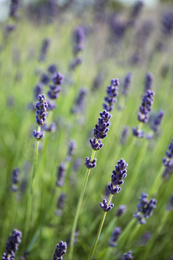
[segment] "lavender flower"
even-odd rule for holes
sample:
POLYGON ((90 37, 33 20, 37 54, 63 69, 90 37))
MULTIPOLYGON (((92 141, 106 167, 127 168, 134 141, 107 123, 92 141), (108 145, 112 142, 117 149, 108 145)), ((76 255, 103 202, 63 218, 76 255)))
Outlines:
POLYGON ((32 135, 36 140, 37 138, 37 141, 41 140, 43 138, 44 134, 44 132, 42 131, 39 132, 35 130, 34 129, 32 135))
POLYGON ((121 145, 125 145, 126 142, 128 138, 129 134, 129 130, 130 130, 128 126, 125 126, 122 132, 120 143, 121 145))
POLYGON ((19 168, 16 167, 12 172, 11 177, 11 191, 17 191, 18 187, 17 189, 17 185, 19 181, 19 176, 20 172, 19 168))
POLYGON ((103 146, 103 145, 100 139, 99 138, 98 142, 96 138, 92 139, 90 139, 91 148, 96 151, 100 150, 103 146))
POLYGON ((124 205, 120 205, 117 211, 116 216, 119 217, 120 217, 125 214, 126 210, 126 206, 124 205))
POLYGON ((60 243, 56 245, 56 247, 54 255, 53 260, 63 260, 63 257, 66 252, 67 248, 67 246, 66 242, 60 241, 60 243))
POLYGON ((106 212, 110 211, 114 206, 115 205, 111 203, 108 205, 107 203, 109 202, 105 199, 103 199, 103 203, 100 203, 100 206, 102 209, 103 210, 106 212))
POLYGON ((172 194, 167 205, 166 206, 167 211, 172 211, 173 209, 173 194, 172 194))
POLYGON ((173 165, 169 166, 166 166, 162 175, 162 177, 165 179, 163 180, 167 180, 169 178, 173 171, 173 165))
POLYGON ((134 19, 138 17, 141 11, 143 6, 143 2, 141 1, 137 1, 134 5, 131 13, 131 17, 134 19))
POLYGON ((145 131, 143 130, 139 130, 138 127, 134 127, 132 128, 133 130, 133 135, 139 138, 143 138, 144 137, 145 131))
POLYGON ((109 120, 111 117, 111 116, 105 109, 104 111, 100 113, 100 118, 98 120, 98 124, 95 125, 94 131, 94 135, 96 139, 104 139, 107 135, 108 130, 109 132, 109 127, 110 125, 109 120))
POLYGON ((58 72, 59 73, 54 73, 53 75, 52 82, 56 85, 61 85, 63 83, 64 79, 64 75, 62 73, 58 72))
POLYGON ((41 77, 40 82, 45 85, 47 85, 49 83, 50 79, 48 75, 44 73, 41 75, 41 77))
POLYGON ((162 160, 165 167, 171 167, 169 166, 173 167, 173 159, 172 161, 173 157, 173 140, 172 138, 172 142, 169 144, 168 149, 166 152, 166 156, 165 158, 164 156, 162 160))
POLYGON ((34 91, 34 99, 38 100, 37 99, 39 94, 40 95, 43 91, 43 86, 41 82, 38 82, 34 88, 33 93, 34 91))
POLYGON ((64 184, 65 175, 66 167, 64 162, 63 161, 59 167, 58 166, 57 172, 57 176, 56 185, 62 187, 64 184))
POLYGON ((61 193, 59 197, 57 202, 57 206, 56 215, 59 216, 62 214, 62 210, 63 210, 66 198, 66 194, 65 193, 61 193))
POLYGON ((145 218, 146 219, 149 218, 152 214, 153 210, 156 206, 157 201, 154 199, 150 199, 152 200, 148 201, 148 195, 144 193, 142 193, 140 198, 139 201, 140 202, 137 207, 137 212, 135 212, 133 216, 136 218, 137 218, 139 224, 145 224, 146 222, 145 218))
POLYGON ((110 83, 112 84, 108 86, 106 92, 107 92, 107 96, 104 99, 106 103, 103 103, 103 108, 107 111, 109 112, 113 110, 113 105, 116 101, 115 97, 118 95, 118 90, 119 80, 117 79, 112 79, 110 83))
POLYGON ((129 253, 124 253, 122 260, 129 260, 133 259, 132 252, 132 251, 127 252, 129 253))
POLYGON ((48 48, 50 44, 50 39, 46 38, 45 38, 42 43, 42 47, 41 48, 39 61, 41 62, 44 61, 48 50, 48 48))
POLYGON ((126 96, 128 95, 130 85, 131 83, 132 75, 131 71, 130 73, 129 71, 124 79, 123 85, 122 88, 122 94, 126 96))
POLYGON ((80 58, 75 58, 70 64, 69 66, 70 70, 73 70, 77 67, 82 63, 82 59, 80 58))
POLYGON ((59 94, 61 90, 61 84, 62 84, 64 79, 64 75, 59 72, 60 73, 54 73, 53 76, 52 81, 54 85, 49 85, 49 92, 48 90, 47 94, 50 99, 57 99, 59 96, 59 94))
POLYGON ((95 168, 96 166, 97 159, 95 157, 91 162, 91 158, 87 157, 86 158, 85 164, 88 169, 95 168))
POLYGON ((79 91, 78 95, 75 100, 75 103, 72 109, 71 110, 72 113, 84 113, 85 107, 85 99, 87 92, 88 91, 84 88, 81 88, 79 91))
POLYGON ((160 110, 151 123, 151 128, 154 132, 158 132, 158 130, 164 116, 164 111, 162 110, 160 110))
POLYGON ((10 17, 15 18, 16 18, 16 14, 20 4, 20 0, 11 0, 10 7, 10 14, 9 12, 10 17))
POLYGON ((150 90, 147 90, 144 96, 143 95, 142 103, 140 107, 140 111, 138 113, 138 119, 139 121, 144 123, 148 122, 149 116, 149 112, 151 111, 151 107, 153 103, 154 97, 153 99, 154 93, 154 92, 150 90))
POLYGON ((173 12, 171 11, 167 11, 167 12, 163 14, 162 19, 162 29, 163 33, 167 36, 170 36, 173 32, 173 12))
POLYGON ((57 72, 58 68, 57 68, 56 64, 53 64, 49 65, 48 69, 47 69, 50 74, 58 73, 57 72))
POLYGON ((40 101, 36 103, 36 123, 41 126, 42 125, 45 123, 47 114, 48 114, 47 110, 48 106, 48 104, 46 100, 46 99, 44 94, 40 95, 42 94, 38 95, 38 101, 40 101))
POLYGON ((145 80, 145 92, 148 90, 152 90, 153 78, 152 72, 151 74, 149 71, 146 75, 145 80))
POLYGON ((18 249, 18 247, 21 242, 22 234, 19 230, 15 229, 14 229, 11 236, 9 236, 8 241, 6 244, 6 253, 3 253, 2 260, 14 260, 15 254, 18 249))
POLYGON ((85 37, 85 33, 83 27, 80 27, 80 26, 76 28, 73 34, 74 40, 74 55, 77 55, 79 51, 80 52, 82 49, 83 51, 83 44, 85 37))
POLYGON ((117 241, 122 231, 120 227, 117 227, 113 230, 112 235, 109 242, 109 246, 112 247, 116 247, 117 245, 117 241))
POLYGON ((124 161, 126 160, 120 159, 122 160, 118 161, 116 167, 115 165, 115 170, 112 171, 113 174, 111 176, 111 180, 112 184, 116 186, 118 185, 122 185, 124 183, 123 179, 127 176, 126 172, 127 174, 127 168, 128 164, 124 161))
POLYGON ((109 185, 108 183, 108 187, 107 185, 109 192, 113 195, 114 195, 120 192, 121 190, 121 188, 117 186, 114 186, 111 182, 109 185))

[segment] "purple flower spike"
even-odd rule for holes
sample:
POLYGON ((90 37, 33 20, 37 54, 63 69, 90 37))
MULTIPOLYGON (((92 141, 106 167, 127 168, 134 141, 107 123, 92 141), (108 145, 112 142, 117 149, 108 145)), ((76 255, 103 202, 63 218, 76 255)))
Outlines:
POLYGON ((165 167, 173 167, 173 140, 172 138, 172 142, 169 144, 168 149, 166 152, 166 157, 162 157, 164 158, 162 160, 165 167))
POLYGON ((145 224, 146 222, 145 218, 146 219, 149 218, 152 214, 153 213, 153 209, 157 207, 156 206, 157 201, 155 199, 151 199, 148 203, 148 195, 144 193, 142 193, 141 196, 140 200, 139 198, 139 203, 137 207, 137 212, 135 212, 133 216, 136 218, 137 218, 139 224, 145 224))
POLYGON ((16 167, 16 169, 15 167, 11 174, 11 191, 17 191, 18 187, 17 189, 17 185, 19 181, 19 176, 20 172, 19 168, 16 167))
POLYGON ((14 259, 15 254, 18 249, 18 247, 21 242, 22 234, 19 230, 15 229, 14 229, 11 236, 9 236, 8 241, 6 244, 6 253, 3 254, 3 258, 1 259, 5 259, 9 260, 10 258, 10 260, 14 259))
POLYGON ((162 110, 160 110, 154 119, 151 123, 151 128, 154 132, 158 132, 158 130, 164 116, 164 111, 162 110))
POLYGON ((95 168, 96 166, 97 159, 95 157, 91 162, 91 158, 87 157, 86 158, 85 164, 88 169, 95 168))
POLYGON ((66 167, 64 162, 63 161, 59 167, 58 166, 57 172, 57 176, 56 185, 60 187, 62 187, 64 184, 65 175, 66 167))
POLYGON ((63 83, 64 79, 64 75, 62 73, 58 72, 59 73, 54 73, 52 80, 52 82, 56 85, 61 85, 63 83))
POLYGON ((122 94, 126 96, 128 95, 130 84, 131 84, 132 74, 130 71, 128 74, 127 72, 126 78, 125 76, 122 90, 122 94))
POLYGON ((110 111, 109 112, 113 110, 113 105, 116 101, 115 97, 118 95, 118 90, 119 80, 117 79, 112 79, 111 81, 111 85, 108 86, 106 92, 107 92, 107 96, 104 99, 106 103, 103 103, 103 107, 106 111, 110 111))
POLYGON ((17 11, 19 7, 20 1, 21 0, 11 0, 10 7, 10 14, 9 12, 10 17, 15 18, 16 18, 17 11))
POLYGON ((62 241, 61 240, 59 244, 57 244, 53 258, 53 260, 63 260, 63 257, 66 252, 67 248, 67 243, 62 241))
POLYGON ((139 130, 138 127, 134 127, 132 128, 133 130, 133 135, 139 138, 143 138, 144 137, 145 131, 143 130, 139 130))
POLYGON ((106 212, 110 211, 114 206, 115 205, 110 203, 108 206, 107 201, 106 199, 103 199, 103 203, 100 203, 100 206, 102 209, 103 210, 106 212))
POLYGON ((110 193, 114 195, 120 192, 121 190, 122 189, 118 186, 114 186, 111 182, 110 184, 107 185, 109 186, 107 186, 110 193))
POLYGON ((50 79, 48 75, 46 74, 42 74, 41 79, 40 80, 42 84, 47 85, 49 83, 50 79))
POLYGON ((146 75, 145 82, 145 92, 148 90, 152 90, 153 78, 153 76, 149 71, 146 75))
POLYGON ((120 205, 117 211, 116 216, 119 217, 120 217, 125 214, 126 210, 126 206, 124 205, 120 205))
POLYGON ((44 132, 42 131, 39 132, 35 130, 34 129, 32 135, 35 139, 39 140, 43 138, 44 134, 44 132))
POLYGON ((116 167, 115 165, 115 170, 112 171, 113 174, 111 176, 111 180, 112 184, 116 186, 116 185, 120 185, 124 183, 123 179, 127 176, 127 167, 128 165, 122 158, 119 162, 118 160, 116 167))
POLYGON ((143 95, 142 103, 140 107, 140 111, 138 113, 138 119, 139 121, 144 123, 148 122, 149 116, 149 112, 151 111, 151 107, 153 103, 154 97, 154 92, 150 90, 147 90, 144 96, 143 95))
POLYGON ((127 252, 129 253, 124 253, 122 260, 129 260, 133 259, 132 252, 132 251, 127 252))
POLYGON ((56 65, 57 64, 52 64, 48 67, 47 71, 51 74, 57 73, 57 69, 58 69, 56 65))
POLYGON ((113 231, 109 242, 109 246, 112 247, 116 247, 117 245, 117 241, 122 231, 120 227, 116 227, 113 231))
POLYGON ((45 60, 46 56, 50 43, 50 39, 49 38, 45 38, 43 41, 40 53, 40 56, 39 61, 41 62, 45 60))
POLYGON ((100 150, 103 146, 101 139, 98 140, 98 142, 96 138, 93 139, 90 139, 91 148, 96 151, 100 150))
POLYGON ((42 94, 38 95, 38 100, 40 101, 36 103, 36 123, 39 125, 43 125, 45 123, 47 114, 48 114, 47 109, 48 108, 48 104, 46 100, 46 99, 44 94, 40 95, 42 94))
POLYGON ((95 125, 94 134, 95 138, 98 139, 104 139, 107 135, 108 130, 109 132, 109 124, 110 126, 109 120, 111 116, 105 109, 100 115, 101 116, 98 120, 98 124, 95 125))

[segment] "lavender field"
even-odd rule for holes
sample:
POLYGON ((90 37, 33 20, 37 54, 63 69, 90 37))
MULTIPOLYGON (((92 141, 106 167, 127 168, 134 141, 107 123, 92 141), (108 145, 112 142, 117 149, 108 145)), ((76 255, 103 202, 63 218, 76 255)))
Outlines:
POLYGON ((173 3, 163 3, 149 9, 142 1, 138 1, 131 7, 124 6, 113 1, 90 1, 77 5, 75 1, 67 1, 63 4, 59 1, 49 0, 25 6, 22 0, 10 0, 8 19, 0 23, 0 85, 1 89, 0 102, 1 117, 0 138, 1 142, 0 149, 0 253, 2 260, 86 260, 128 260, 132 259, 141 260, 169 260, 173 259, 173 106, 173 3))

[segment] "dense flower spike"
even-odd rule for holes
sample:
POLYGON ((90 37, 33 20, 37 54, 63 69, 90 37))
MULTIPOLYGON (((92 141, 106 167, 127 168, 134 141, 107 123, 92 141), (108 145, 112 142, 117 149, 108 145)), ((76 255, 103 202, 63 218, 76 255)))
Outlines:
POLYGON ((64 162, 63 161, 59 167, 58 166, 57 172, 57 176, 56 185, 62 187, 64 184, 65 175, 66 167, 64 162))
POLYGON ((15 167, 11 174, 11 191, 17 191, 18 187, 17 189, 17 185, 19 181, 19 176, 20 172, 19 168, 16 167, 16 169, 15 167))
POLYGON ((163 119, 164 115, 164 111, 162 110, 160 110, 156 116, 154 118, 151 123, 151 128, 154 132, 158 132, 159 127, 163 119))
POLYGON ((108 130, 109 132, 109 127, 110 125, 109 120, 111 116, 105 109, 101 114, 100 112, 100 118, 98 120, 98 124, 95 125, 94 131, 94 135, 96 139, 104 139, 107 135, 108 130))
POLYGON ((127 207, 124 205, 120 205, 117 211, 116 216, 119 217, 120 217, 125 214, 126 210, 127 207))
POLYGON ((115 205, 111 203, 108 205, 107 203, 109 202, 105 199, 103 199, 103 203, 100 203, 100 207, 106 212, 110 211, 114 206, 115 205))
POLYGON ((49 38, 45 38, 43 41, 40 53, 39 61, 41 61, 41 62, 45 60, 49 45, 50 45, 50 39, 49 38))
POLYGON ((146 219, 149 218, 152 214, 153 210, 156 206, 157 201, 154 199, 150 199, 152 200, 148 201, 148 195, 144 193, 142 193, 140 198, 139 201, 140 202, 137 207, 137 212, 135 212, 133 216, 136 218, 137 218, 139 224, 145 224, 146 222, 145 218, 146 219))
POLYGON ((57 99, 59 96, 59 94, 61 90, 61 84, 62 84, 64 79, 64 75, 63 74, 59 72, 60 73, 54 73, 53 76, 52 81, 54 85, 49 85, 49 92, 48 90, 47 94, 50 99, 57 99))
POLYGON ((91 162, 91 158, 87 157, 86 158, 85 164, 88 169, 95 168, 96 166, 97 159, 95 157, 91 162))
POLYGON ((122 260, 129 260, 133 259, 132 252, 132 251, 127 252, 129 253, 124 253, 122 260))
POLYGON ((59 216, 62 214, 62 211, 64 207, 66 198, 66 194, 65 193, 61 193, 59 197, 57 202, 57 206, 56 215, 59 216))
POLYGON ((112 184, 116 186, 116 185, 120 185, 124 183, 123 179, 127 176, 127 168, 128 164, 124 161, 126 160, 120 159, 122 160, 118 161, 116 167, 115 165, 115 170, 112 171, 113 174, 111 176, 111 180, 112 184))
POLYGON ((101 149, 103 146, 101 139, 98 140, 98 142, 96 138, 92 139, 90 139, 90 143, 93 150, 97 151, 101 149))
POLYGON ((40 95, 42 94, 38 95, 38 100, 40 101, 36 103, 36 123, 41 126, 42 125, 45 123, 47 114, 48 114, 47 110, 48 106, 48 104, 46 100, 45 96, 44 94, 40 95))
POLYGON ((58 68, 57 68, 56 64, 53 64, 49 65, 49 66, 47 70, 50 74, 58 73, 57 72, 58 68))
POLYGON ((145 92, 148 90, 152 90, 153 79, 153 75, 149 72, 146 74, 145 81, 145 92))
POLYGON ((39 140, 43 138, 44 134, 44 132, 42 131, 39 132, 35 130, 34 129, 32 135, 35 139, 39 140))
POLYGON ((53 133, 56 131, 56 123, 54 122, 52 122, 49 126, 46 124, 45 123, 42 127, 42 129, 48 132, 53 133))
POLYGON ((120 192, 121 190, 121 188, 117 186, 115 186, 111 183, 109 184, 107 185, 109 186, 107 186, 110 193, 111 194, 115 195, 116 194, 120 192))
POLYGON ((41 82, 38 82, 36 86, 35 86, 33 91, 34 93, 34 99, 37 100, 39 93, 40 95, 43 91, 43 86, 41 82))
POLYGON ((75 103, 71 110, 72 113, 84 113, 85 109, 85 99, 87 92, 88 91, 84 88, 81 88, 79 91, 78 95, 75 100, 75 103))
POLYGON ((143 1, 137 1, 134 5, 134 6, 131 13, 131 17, 134 19, 139 16, 140 13, 142 9, 143 5, 143 1))
POLYGON ((47 85, 49 83, 50 79, 50 77, 46 74, 44 72, 41 76, 40 80, 42 84, 47 85))
POLYGON ((151 107, 153 103, 154 97, 153 99, 154 95, 154 92, 150 90, 147 90, 144 96, 143 95, 142 103, 140 107, 140 111, 138 113, 138 119, 139 121, 144 123, 148 122, 149 116, 149 112, 151 111, 151 107))
POLYGON ((59 244, 57 244, 53 258, 53 260, 63 260, 63 257, 66 252, 67 248, 67 243, 62 241, 61 240, 59 244))
POLYGON ((11 236, 9 236, 8 241, 6 244, 6 253, 3 254, 2 259, 3 260, 14 260, 15 254, 18 249, 18 247, 21 242, 22 234, 19 230, 15 229, 14 229, 11 236))
POLYGON ((132 73, 130 72, 129 71, 124 79, 123 85, 122 88, 122 94, 126 96, 128 95, 129 89, 131 83, 132 77, 132 73))
POLYGON ((19 7, 20 1, 21 0, 11 0, 10 7, 10 13, 9 14, 12 18, 16 18, 17 11, 19 7))
POLYGON ((73 38, 74 36, 74 55, 77 55, 79 51, 80 52, 82 49, 83 51, 83 44, 85 37, 85 35, 84 28, 79 26, 80 27, 77 27, 74 31, 73 38))
POLYGON ((163 157, 163 160, 162 160, 165 167, 172 167, 173 165, 173 139, 172 138, 172 142, 169 144, 168 149, 166 152, 166 157, 163 157))
POLYGON ((173 32, 173 12, 171 11, 167 11, 169 12, 164 13, 162 17, 162 29, 163 33, 167 36, 170 36, 173 32))
POLYGON ((122 231, 120 227, 116 227, 113 231, 109 242, 109 246, 112 247, 116 247, 117 245, 117 241, 122 231))
POLYGON ((112 79, 110 83, 112 84, 108 86, 106 92, 107 92, 107 96, 104 99, 106 103, 103 103, 103 107, 105 110, 109 112, 113 110, 113 105, 116 101, 115 97, 118 95, 118 90, 119 80, 117 79, 112 79))

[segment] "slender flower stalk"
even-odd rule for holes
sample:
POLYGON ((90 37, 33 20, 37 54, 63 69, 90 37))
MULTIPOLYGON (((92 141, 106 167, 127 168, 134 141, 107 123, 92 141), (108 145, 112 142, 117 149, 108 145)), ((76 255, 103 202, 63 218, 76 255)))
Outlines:
POLYGON ((41 126, 45 123, 47 114, 48 114, 47 110, 48 106, 45 96, 40 94, 38 97, 39 102, 36 103, 36 122, 38 125, 38 129, 33 131, 33 136, 36 140, 36 144, 35 149, 33 163, 33 168, 30 181, 28 192, 28 199, 26 211, 25 231, 24 234, 24 239, 25 241, 29 230, 31 217, 32 200, 33 196, 33 185, 35 177, 37 164, 38 157, 38 153, 39 141, 43 136, 41 129, 41 126))
POLYGON ((110 126, 109 120, 111 117, 111 115, 105 109, 104 111, 100 113, 100 118, 99 116, 98 122, 95 126, 94 131, 94 139, 90 139, 91 148, 93 149, 92 154, 90 158, 88 156, 86 159, 85 164, 87 168, 85 177, 83 185, 78 202, 76 211, 72 228, 70 243, 69 258, 69 260, 72 260, 73 258, 74 243, 75 233, 77 226, 77 224, 83 199, 92 168, 96 167, 96 158, 94 158, 96 151, 100 150, 103 146, 101 139, 104 139, 107 135, 108 130, 109 132, 109 124, 110 126))
POLYGON ((92 260, 93 256, 96 249, 97 244, 99 240, 100 235, 104 224, 107 213, 109 211, 113 208, 114 204, 111 204, 112 198, 113 196, 121 191, 121 188, 118 186, 124 183, 123 179, 127 176, 127 171, 126 169, 128 165, 127 164, 122 158, 119 162, 118 160, 116 167, 115 165, 115 170, 113 170, 111 177, 111 183, 107 185, 110 192, 110 196, 109 197, 108 202, 105 200, 103 200, 103 203, 100 203, 100 207, 104 210, 103 216, 101 220, 100 224, 95 241, 89 256, 88 260, 92 260))

